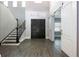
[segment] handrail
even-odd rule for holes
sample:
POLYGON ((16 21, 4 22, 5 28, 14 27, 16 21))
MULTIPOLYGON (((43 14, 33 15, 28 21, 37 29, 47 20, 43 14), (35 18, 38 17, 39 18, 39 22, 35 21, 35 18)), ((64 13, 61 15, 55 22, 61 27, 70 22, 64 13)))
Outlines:
POLYGON ((18 24, 18 20, 17 23, 17 27, 12 30, 0 43, 0 46, 1 44, 12 32, 16 30, 16 43, 19 43, 19 40, 21 36, 25 29, 25 19, 24 21, 19 27, 18 24))
POLYGON ((25 30, 25 19, 24 22, 19 26, 19 20, 17 19, 17 27, 16 30, 17 30, 17 37, 16 37, 16 41, 18 43, 19 42, 19 39, 24 31, 25 30), (18 30, 21 29, 20 31, 18 30), (21 31, 22 31, 22 32, 21 31), (20 32, 21 32, 21 33, 20 32))
POLYGON ((19 28, 23 25, 25 21, 19 26, 17 27, 19 28))
POLYGON ((0 45, 1 43, 3 41, 13 32, 16 28, 12 30, 6 37, 1 41, 0 40, 0 45))
MULTIPOLYGON (((13 16, 15 23, 16 21, 15 20, 16 18, 15 17, 9 8, 2 3, 0 1, 0 5, 3 7, 5 7, 9 12, 11 16, 12 14, 12 18, 13 16)), ((6 39, 16 28, 17 27, 13 27, 13 29, 11 29, 11 31, 7 33, 7 35, 3 37, 1 41, 0 42, 0 43, 6 39)), ((10 19, 12 19, 11 17, 10 19)), ((8 15, 8 12, 7 13, 8 15)))
MULTIPOLYGON (((13 31, 16 30, 16 43, 19 43, 19 39, 24 31, 25 30, 25 19, 22 24, 19 26, 19 20, 15 18, 15 17, 11 11, 8 7, 1 3, 3 5, 7 8, 7 7, 10 12, 13 15, 14 19, 16 19, 16 21, 17 23, 16 23, 17 26, 16 26, 16 28, 13 29, 6 37, 3 38, 3 40, 0 41, 0 45, 6 38, 9 37, 10 34, 12 33, 13 31)), ((15 21, 15 20, 14 21, 15 21)))

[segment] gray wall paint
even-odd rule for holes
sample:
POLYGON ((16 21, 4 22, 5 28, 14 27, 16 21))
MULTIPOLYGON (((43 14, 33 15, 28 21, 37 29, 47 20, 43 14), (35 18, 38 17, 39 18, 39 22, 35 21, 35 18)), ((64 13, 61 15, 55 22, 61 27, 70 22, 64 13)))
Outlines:
POLYGON ((19 7, 9 7, 11 11, 15 16, 17 18, 21 20, 25 20, 25 8, 19 7))
POLYGON ((12 1, 8 1, 8 6, 12 13, 16 18, 18 18, 20 26, 22 24, 25 19, 25 7, 20 6, 22 5, 21 1, 17 1, 17 7, 13 7, 13 2, 12 1))
POLYGON ((22 7, 21 4, 22 4, 21 1, 17 1, 17 7, 13 7, 13 3, 14 2, 10 1, 8 2, 8 6, 13 14, 14 14, 15 17, 21 20, 25 20, 25 7, 22 7))
POLYGON ((8 34, 16 27, 16 20, 14 16, 9 9, 10 8, 5 7, 4 5, 0 3, 0 41, 8 34))
POLYGON ((25 19, 25 8, 21 7, 9 7, 12 13, 15 17, 19 19, 19 23, 21 26, 22 23, 25 19))

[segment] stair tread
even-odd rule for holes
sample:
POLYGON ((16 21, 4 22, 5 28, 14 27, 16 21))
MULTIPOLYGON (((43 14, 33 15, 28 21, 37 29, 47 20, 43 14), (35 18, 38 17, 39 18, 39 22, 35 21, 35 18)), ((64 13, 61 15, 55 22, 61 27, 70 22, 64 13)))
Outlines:
POLYGON ((16 40, 7 40, 3 41, 3 43, 6 42, 16 42, 16 40))
POLYGON ((10 37, 17 37, 15 36, 7 36, 10 37))
POLYGON ((17 32, 13 32, 11 33, 15 33, 17 32))
POLYGON ((16 37, 7 37, 9 38, 5 38, 8 39, 16 39, 16 37))
POLYGON ((12 35, 18 35, 16 34, 9 34, 12 35))
POLYGON ((12 45, 10 46, 14 45, 12 46, 17 45, 17 47, 20 43, 3 43, 0 45, 12 45))
MULTIPOLYGON (((10 37, 11 39, 11 36, 8 36, 8 39, 10 37)), ((13 36, 12 38, 14 38, 13 36)), ((15 36, 15 38, 16 38, 16 37, 15 36)))
MULTIPOLYGON (((18 34, 9 34, 12 35, 16 35, 18 34)), ((21 34, 18 33, 19 36, 21 34)))
POLYGON ((15 39, 5 39, 8 40, 17 40, 15 39))
MULTIPOLYGON (((9 35, 9 37, 13 36, 11 37, 16 37, 17 35, 9 35)), ((19 36, 20 35, 18 35, 18 36, 19 36)))
POLYGON ((7 41, 17 41, 15 40, 11 40, 13 39, 9 40, 4 40, 7 41))
POLYGON ((6 38, 8 39, 16 39, 16 37, 10 37, 12 36, 8 37, 6 38))
POLYGON ((9 44, 17 43, 15 42, 5 42, 1 43, 4 44, 7 43, 5 44, 11 43, 9 44))
POLYGON ((15 35, 9 34, 11 35, 8 36, 17 36, 15 35))
POLYGON ((16 35, 10 34, 9 36, 18 36, 16 35))

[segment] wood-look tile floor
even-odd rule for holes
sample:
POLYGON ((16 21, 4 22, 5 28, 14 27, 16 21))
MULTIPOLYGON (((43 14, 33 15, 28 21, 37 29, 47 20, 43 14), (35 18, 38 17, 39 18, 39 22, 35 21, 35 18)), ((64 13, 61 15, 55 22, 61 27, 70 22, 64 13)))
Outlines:
POLYGON ((55 42, 51 42, 50 40, 44 39, 33 39, 29 40, 25 40, 18 46, 0 46, 0 53, 2 56, 3 57, 67 57, 61 50, 60 44, 60 40, 55 40, 55 42))

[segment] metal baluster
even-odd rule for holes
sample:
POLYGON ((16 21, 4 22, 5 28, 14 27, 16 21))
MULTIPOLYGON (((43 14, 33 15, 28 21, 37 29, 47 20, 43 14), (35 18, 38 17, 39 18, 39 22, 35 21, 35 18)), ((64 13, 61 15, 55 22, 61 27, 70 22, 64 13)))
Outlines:
POLYGON ((19 23, 18 25, 18 19, 16 19, 17 21, 17 23, 16 34, 17 32, 16 37, 16 43, 19 43, 19 38, 18 35, 19 37, 18 33, 19 25, 18 27, 19 23))

